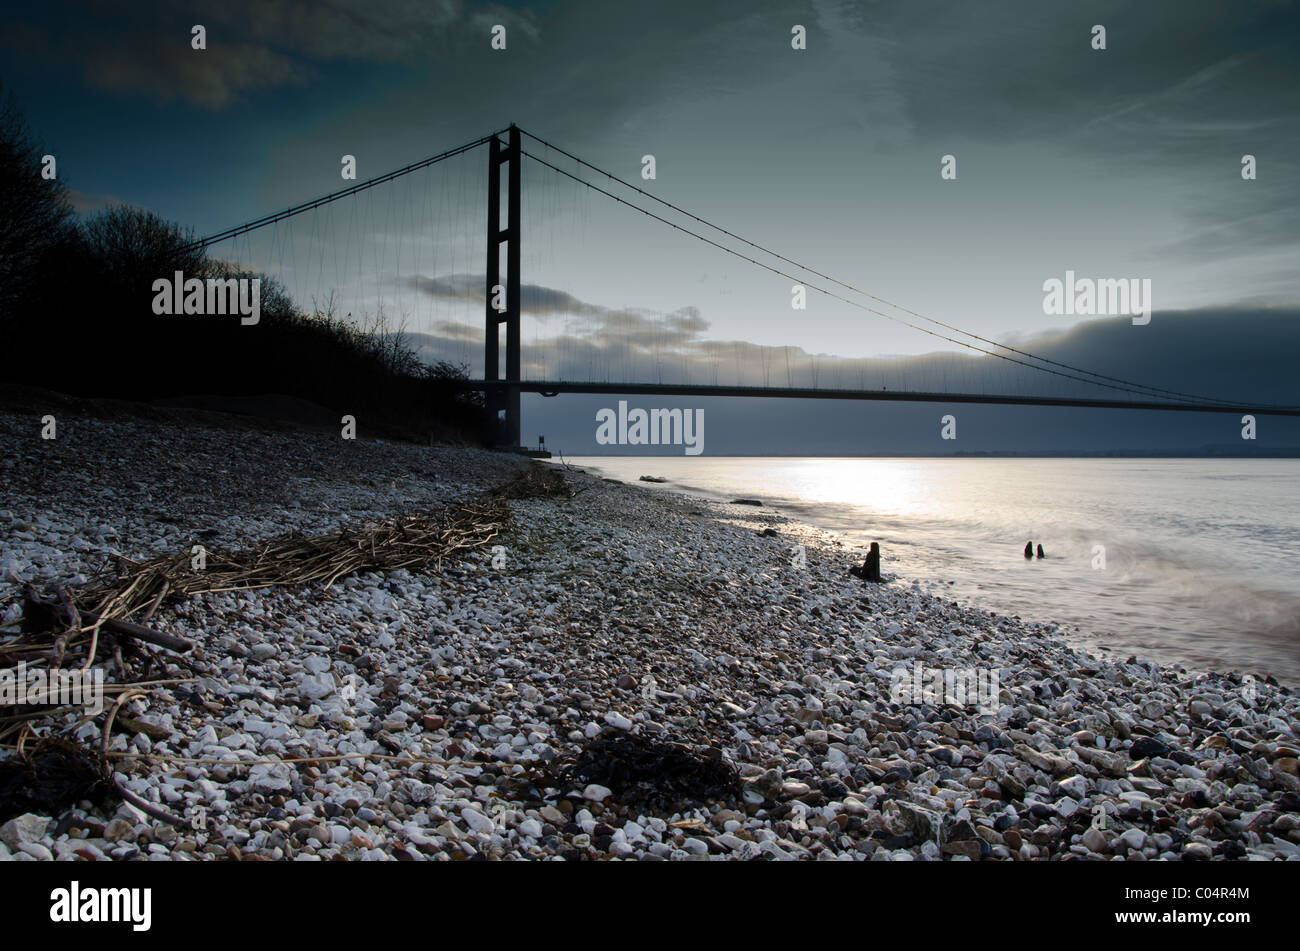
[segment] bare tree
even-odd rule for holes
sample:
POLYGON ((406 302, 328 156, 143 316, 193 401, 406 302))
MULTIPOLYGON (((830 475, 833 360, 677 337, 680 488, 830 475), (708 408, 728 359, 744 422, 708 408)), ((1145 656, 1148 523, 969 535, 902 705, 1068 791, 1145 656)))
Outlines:
POLYGON ((15 307, 32 293, 39 275, 42 258, 71 232, 72 211, 64 184, 56 178, 48 179, 43 176, 43 151, 33 139, 12 91, 6 95, 0 87, 0 247, 0 318, 12 315, 15 307))
POLYGON ((100 278, 110 286, 106 290, 142 296, 148 294, 153 281, 159 278, 171 279, 174 271, 183 271, 185 278, 206 276, 207 264, 203 250, 186 247, 194 241, 192 230, 187 231, 151 211, 118 203, 93 217, 82 227, 85 241, 100 278))

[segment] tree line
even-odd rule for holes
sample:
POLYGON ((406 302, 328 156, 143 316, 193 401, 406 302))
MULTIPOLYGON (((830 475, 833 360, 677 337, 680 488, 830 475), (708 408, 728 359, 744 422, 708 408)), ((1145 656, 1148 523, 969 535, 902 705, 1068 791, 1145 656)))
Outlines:
POLYGON ((275 277, 243 271, 194 247, 194 232, 145 209, 118 203, 85 218, 75 212, 63 179, 42 174, 44 154, 12 93, 0 87, 0 333, 10 357, 0 362, 0 381, 50 389, 78 396, 146 400, 197 394, 243 396, 273 393, 299 397, 370 423, 368 433, 426 440, 430 437, 489 445, 499 441, 499 425, 480 395, 459 390, 454 383, 468 377, 468 368, 445 362, 424 364, 382 312, 358 322, 338 315, 332 298, 304 310, 275 277), (153 281, 179 271, 187 278, 259 278, 261 316, 256 326, 241 326, 240 320, 160 317, 153 312, 153 281))

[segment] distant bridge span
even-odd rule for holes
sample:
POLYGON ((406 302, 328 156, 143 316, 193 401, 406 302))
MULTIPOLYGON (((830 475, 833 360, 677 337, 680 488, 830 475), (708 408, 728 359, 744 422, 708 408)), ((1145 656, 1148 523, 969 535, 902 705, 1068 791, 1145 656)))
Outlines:
MULTIPOLYGON (((192 242, 185 250, 197 250, 288 219, 485 145, 488 151, 486 248, 484 292, 484 379, 453 381, 455 389, 483 393, 486 409, 503 415, 505 443, 520 446, 520 393, 528 392, 551 397, 562 393, 686 397, 796 399, 1035 406, 1192 412, 1300 418, 1300 406, 1232 402, 1118 378, 1020 350, 893 304, 742 237, 647 192, 513 125, 373 179, 192 242), (1023 368, 1135 397, 1112 399, 906 390, 617 382, 558 382, 525 380, 521 348, 522 281, 521 168, 524 158, 745 262, 874 315, 1023 368), (584 168, 676 214, 680 220, 670 219, 524 149, 523 135, 584 168), (863 297, 901 312, 893 315, 864 304, 863 297), (907 317, 930 323, 942 330, 922 326, 907 317), (774 265, 755 258, 754 253, 779 262, 774 265), (804 273, 820 279, 821 285, 807 279, 804 273), (851 299, 831 286, 858 296, 851 299)), ((535 369, 538 373, 567 371, 535 369)))
POLYGON ((1136 400, 994 395, 959 393, 789 387, 767 387, 722 385, 513 381, 494 380, 469 380, 458 383, 458 389, 489 393, 508 390, 553 396, 565 393, 628 395, 816 399, 909 402, 1052 406, 1100 409, 1120 409, 1226 413, 1241 415, 1300 417, 1300 408, 1211 403, 1202 404, 1136 400))

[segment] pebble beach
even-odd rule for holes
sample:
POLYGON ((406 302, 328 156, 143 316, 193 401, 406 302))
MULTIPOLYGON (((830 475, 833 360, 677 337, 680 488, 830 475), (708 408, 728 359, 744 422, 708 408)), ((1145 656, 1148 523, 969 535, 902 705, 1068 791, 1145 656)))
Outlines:
MULTIPOLYGON (((883 585, 848 576, 864 554, 762 506, 725 504, 606 480, 574 468, 479 450, 141 419, 66 418, 54 440, 40 440, 38 416, 0 414, 0 599, 4 612, 0 643, 17 631, 22 583, 82 585, 116 555, 140 559, 184 550, 245 548, 290 532, 316 534, 461 502, 538 464, 560 473, 568 494, 509 500, 510 520, 489 545, 429 570, 355 574, 332 584, 206 594, 162 605, 150 624, 197 645, 187 656, 163 656, 180 685, 155 688, 122 710, 144 729, 112 733, 112 765, 125 789, 190 824, 165 823, 128 802, 82 803, 59 815, 21 814, 0 825, 0 861, 391 860, 1300 861, 1300 698, 1263 675, 1206 673, 1076 649, 1047 626, 944 599, 932 579, 896 576, 885 552, 883 585), (575 765, 603 750, 677 751, 721 779, 690 802, 688 775, 670 795, 583 779, 575 765), (974 671, 997 689, 984 705, 898 695, 899 671, 974 671)), ((88 723, 73 735, 95 744, 99 727, 88 723)))

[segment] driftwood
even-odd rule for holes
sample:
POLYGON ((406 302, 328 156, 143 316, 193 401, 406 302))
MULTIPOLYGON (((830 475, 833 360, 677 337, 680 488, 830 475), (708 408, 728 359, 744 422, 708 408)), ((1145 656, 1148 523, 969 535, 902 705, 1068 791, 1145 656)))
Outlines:
POLYGON ((178 653, 186 653, 194 647, 193 643, 133 622, 111 617, 103 618, 99 612, 79 609, 74 600, 62 586, 54 588, 56 601, 40 594, 29 584, 25 586, 22 630, 28 634, 44 632, 61 625, 68 629, 55 638, 55 651, 51 666, 58 669, 67 646, 67 638, 98 624, 116 634, 154 645, 178 653))
MULTIPOLYGON (((193 649, 193 643, 184 639, 163 633, 133 622, 114 618, 107 618, 102 621, 103 627, 117 634, 179 653, 185 653, 193 649)), ((99 620, 99 615, 92 612, 85 615, 92 623, 99 620)))
MULTIPOLYGON (((46 663, 51 670, 68 665, 88 669, 98 661, 113 664, 122 684, 104 683, 104 696, 121 701, 158 662, 148 647, 184 654, 193 649, 194 643, 145 625, 166 598, 304 584, 332 585, 345 576, 359 572, 431 567, 439 570, 446 558, 482 546, 498 535, 510 513, 505 498, 570 497, 575 493, 558 474, 535 467, 498 489, 462 506, 427 514, 403 515, 322 536, 287 535, 247 550, 230 553, 205 552, 203 564, 195 564, 189 551, 140 562, 118 556, 114 575, 76 593, 57 586, 44 594, 28 584, 22 595, 21 635, 0 644, 0 667, 10 667, 21 661, 46 663), (145 659, 143 669, 130 671, 121 647, 133 641, 145 659)), ((0 709, 0 746, 15 744, 19 750, 33 723, 63 712, 65 708, 40 707, 10 713, 0 709)))
POLYGON ((348 530, 321 536, 287 535, 250 550, 226 554, 207 551, 203 568, 195 568, 188 552, 143 562, 117 557, 117 577, 75 597, 58 588, 53 596, 41 594, 29 585, 25 588, 22 631, 30 635, 62 629, 62 636, 89 633, 93 642, 100 629, 182 654, 192 649, 193 643, 140 624, 133 615, 149 620, 165 597, 249 590, 274 586, 319 583, 328 588, 345 576, 366 571, 429 567, 439 568, 447 556, 482 545, 498 534, 508 513, 502 498, 556 492, 559 486, 529 479, 510 483, 495 495, 449 512, 399 516, 355 530, 348 530))

